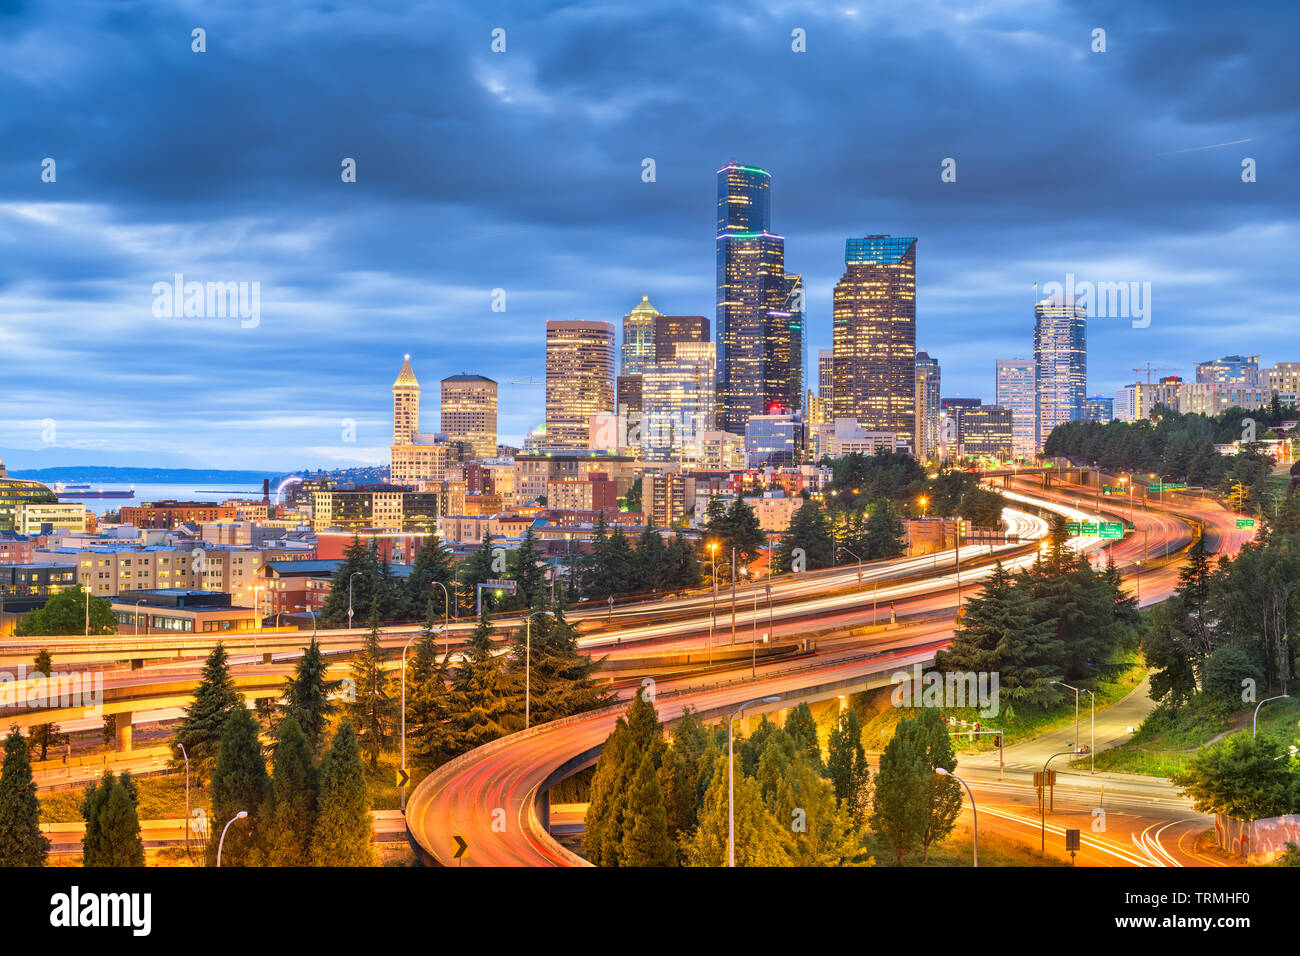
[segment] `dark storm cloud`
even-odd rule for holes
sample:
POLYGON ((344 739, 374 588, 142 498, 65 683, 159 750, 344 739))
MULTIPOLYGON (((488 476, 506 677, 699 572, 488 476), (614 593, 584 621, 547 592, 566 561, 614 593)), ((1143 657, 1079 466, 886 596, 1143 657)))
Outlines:
POLYGON ((732 157, 772 170, 774 229, 787 237, 787 267, 807 275, 811 356, 830 343, 830 298, 847 236, 881 232, 919 236, 918 341, 943 363, 944 393, 991 396, 993 359, 1031 353, 1033 283, 1078 278, 1153 282, 1152 326, 1102 318, 1090 324, 1090 391, 1109 393, 1143 363, 1183 367, 1225 352, 1261 353, 1265 362, 1300 359, 1292 286, 1296 246, 1295 14, 1290 4, 1060 3, 1023 2, 874 4, 524 3, 496 7, 401 2, 366 11, 349 4, 0 4, 0 447, 40 463, 39 420, 59 420, 63 455, 115 454, 128 460, 283 467, 386 458, 388 388, 406 351, 426 388, 424 416, 436 423, 438 378, 464 370, 501 380, 501 433, 517 438, 541 417, 542 389, 507 382, 542 377, 545 318, 619 319, 644 293, 663 311, 713 314, 714 171, 732 157), (152 287, 179 272, 197 280, 261 282, 261 324, 154 317, 152 287), (342 158, 357 159, 359 182, 339 182, 342 158), (1244 156, 1258 160, 1259 182, 1240 182, 1244 156), (939 162, 956 158, 958 182, 940 183, 939 162), (57 184, 40 182, 40 161, 58 160, 57 184), (207 30, 207 53, 190 52, 192 28, 207 30), (493 28, 506 29, 507 53, 489 51, 493 28), (507 290, 507 312, 490 312, 492 289, 507 290), (792 29, 806 30, 808 53, 790 51, 792 29), (655 159, 657 182, 641 182, 641 161, 655 159), (1089 51, 1096 27, 1106 30, 1107 52, 1089 51), (342 442, 345 420, 357 423, 357 443, 342 442))

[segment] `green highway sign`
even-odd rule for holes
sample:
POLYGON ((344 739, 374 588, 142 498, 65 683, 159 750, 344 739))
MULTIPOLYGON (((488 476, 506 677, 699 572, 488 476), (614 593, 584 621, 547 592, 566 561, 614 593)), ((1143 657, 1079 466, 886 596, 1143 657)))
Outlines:
POLYGON ((1119 539, 1123 537, 1123 526, 1121 522, 1103 522, 1100 527, 1100 537, 1104 539, 1119 539))
POLYGON ((1097 522, 1083 521, 1085 522, 1067 522, 1066 526, 1068 533, 1072 535, 1097 536, 1099 530, 1097 522))
POLYGON ((1187 490, 1188 486, 1184 483, 1170 483, 1165 485, 1166 490, 1187 490))
POLYGON ((1155 482, 1148 484, 1148 492, 1151 494, 1157 494, 1161 492, 1162 487, 1160 483, 1155 482))
POLYGON ((1254 529, 1256 526, 1256 520, 1252 518, 1239 518, 1235 520, 1237 529, 1254 529))

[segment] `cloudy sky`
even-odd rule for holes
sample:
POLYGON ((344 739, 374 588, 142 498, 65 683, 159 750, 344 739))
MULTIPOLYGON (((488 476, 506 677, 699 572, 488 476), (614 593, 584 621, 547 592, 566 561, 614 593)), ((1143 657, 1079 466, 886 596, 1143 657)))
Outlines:
POLYGON ((661 312, 714 315, 715 170, 732 158, 771 170, 773 229, 786 237, 787 268, 806 275, 811 355, 830 344, 831 291, 842 271, 844 238, 879 233, 918 236, 918 344, 941 361, 944 395, 991 395, 994 359, 1032 355, 1033 282, 1150 282, 1150 325, 1109 317, 1089 321, 1089 393, 1111 394, 1145 364, 1192 373, 1192 363, 1232 352, 1298 362, 1296 26, 1295 4, 1020 0, 800 3, 769 2, 375 3, 376 11, 326 0, 235 4, 0 0, 0 454, 12 468, 80 463, 283 469, 385 462, 391 434, 390 386, 407 351, 425 389, 424 428, 436 429, 439 378, 466 370, 501 381, 501 440, 517 440, 543 416, 543 388, 508 382, 543 379, 546 318, 618 320, 646 293, 661 312), (187 281, 260 283, 260 320, 157 315, 154 286, 180 273, 187 281), (344 159, 356 160, 356 183, 341 181, 344 159), (492 311, 492 290, 505 289, 506 311, 492 311), (205 30, 206 52, 193 52, 193 29, 205 30), (655 182, 642 181, 643 159, 655 160, 655 182), (1257 182, 1243 183, 1244 159, 1253 159, 1257 182), (947 159, 955 160, 956 182, 940 180, 947 159), (504 30, 505 52, 493 52, 493 30, 504 30))

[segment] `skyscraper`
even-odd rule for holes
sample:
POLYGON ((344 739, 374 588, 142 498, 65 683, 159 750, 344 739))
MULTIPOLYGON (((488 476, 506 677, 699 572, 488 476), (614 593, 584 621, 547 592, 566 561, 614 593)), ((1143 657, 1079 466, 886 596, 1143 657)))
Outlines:
POLYGON ((1055 296, 1043 300, 1035 306, 1034 356, 1037 373, 1038 436, 1036 444, 1040 451, 1054 426, 1084 418, 1087 367, 1086 344, 1086 306, 1079 303, 1077 296, 1055 296))
POLYGON ((770 176, 765 170, 738 165, 734 161, 718 171, 717 189, 716 286, 717 395, 719 428, 742 435, 749 416, 792 405, 791 333, 795 318, 789 310, 794 284, 784 269, 784 239, 770 231, 770 176))
POLYGON ((785 312, 787 316, 787 330, 780 344, 785 351, 785 355, 778 355, 778 360, 785 362, 788 368, 788 400, 785 406, 792 411, 799 411, 803 409, 804 371, 806 340, 803 276, 798 274, 786 274, 784 278, 785 312))
POLYGON ((451 442, 461 441, 468 444, 476 458, 491 458, 497 454, 497 382, 482 375, 460 374, 444 378, 441 383, 441 428, 451 442))
POLYGON ((1018 457, 1033 457, 1038 450, 1038 435, 1037 366, 1035 360, 1025 359, 996 359, 995 376, 995 405, 1010 410, 1012 417, 1012 453, 1018 457))
POLYGON ((834 363, 834 349, 821 349, 818 353, 818 393, 828 413, 833 409, 834 379, 833 375, 834 363))
POLYGON ((846 240, 845 273, 835 288, 833 309, 834 381, 833 409, 835 418, 855 418, 867 431, 893 431, 915 450, 916 361, 915 344, 916 238, 881 235, 846 240))
POLYGON ((643 377, 643 407, 641 440, 642 458, 647 461, 699 460, 700 456, 699 440, 704 433, 711 431, 716 412, 715 407, 716 345, 711 342, 683 342, 676 345, 673 360, 658 362, 648 368, 643 377))
POLYGON ((938 456, 940 441, 940 406, 941 402, 939 361, 920 350, 916 355, 915 369, 916 393, 916 442, 913 451, 918 459, 927 460, 938 456))
POLYGON ((1215 360, 1198 363, 1195 368, 1195 382, 1221 385, 1255 385, 1260 384, 1259 356, 1251 356, 1231 355, 1215 360))
POLYGON ((611 323, 596 321, 550 321, 546 323, 546 440, 548 446, 560 448, 586 448, 590 446, 590 427, 594 416, 615 411, 615 329, 611 323))
POLYGON ((451 447, 440 435, 420 433, 419 428, 421 387, 412 370, 410 356, 406 355, 398 376, 393 385, 393 442, 390 448, 390 482, 414 486, 421 481, 442 481, 452 460, 451 447))
POLYGON ((710 320, 705 316, 657 315, 654 324, 654 361, 658 362, 673 361, 676 356, 676 344, 684 342, 706 342, 710 340, 710 320))
POLYGON ((647 296, 643 295, 641 301, 624 316, 622 329, 623 333, 620 375, 642 374, 647 366, 655 361, 656 321, 660 314, 649 301, 647 296))

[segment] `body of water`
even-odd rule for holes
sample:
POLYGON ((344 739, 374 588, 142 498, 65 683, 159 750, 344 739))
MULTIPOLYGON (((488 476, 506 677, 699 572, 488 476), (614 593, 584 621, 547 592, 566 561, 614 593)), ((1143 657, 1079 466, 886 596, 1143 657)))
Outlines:
MULTIPOLYGON (((261 485, 245 485, 217 482, 200 484, 161 484, 145 483, 132 485, 128 483, 90 483, 90 491, 122 491, 134 488, 134 498, 64 498, 60 500, 82 502, 90 512, 100 515, 110 511, 115 511, 124 506, 138 505, 147 501, 169 500, 219 502, 230 498, 261 499, 262 493, 261 485)), ((65 489, 74 493, 83 489, 65 489)))

